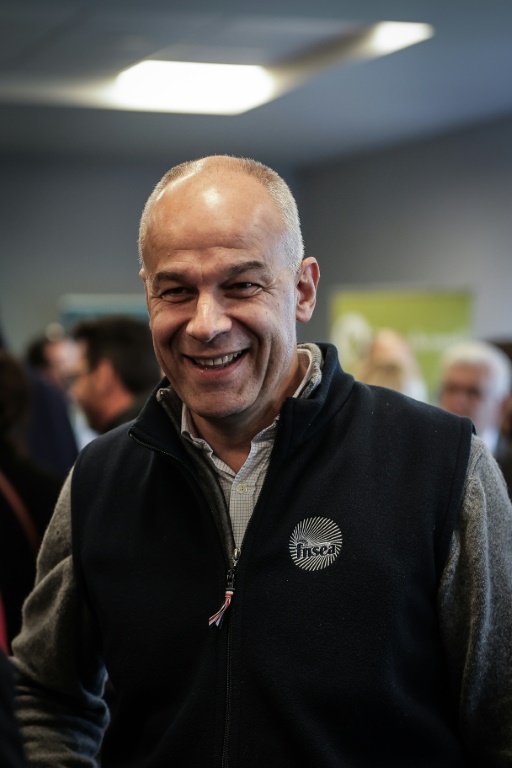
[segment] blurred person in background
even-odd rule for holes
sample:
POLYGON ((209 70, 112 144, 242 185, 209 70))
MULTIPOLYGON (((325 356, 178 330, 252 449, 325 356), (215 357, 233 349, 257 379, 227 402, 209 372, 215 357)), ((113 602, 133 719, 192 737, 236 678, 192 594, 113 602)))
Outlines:
POLYGON ((102 434, 121 424, 131 420, 137 416, 148 396, 161 378, 161 372, 154 353, 151 333, 147 322, 127 316, 110 316, 79 322, 71 333, 78 346, 78 357, 70 392, 86 416, 90 427, 98 433, 102 434))
POLYGON ((23 441, 24 426, 30 414, 32 388, 30 380, 23 366, 15 357, 0 349, 0 588, 5 618, 8 649, 11 641, 20 629, 22 603, 32 588, 35 577, 35 562, 41 539, 52 514, 62 483, 61 478, 42 469, 29 455, 23 441))
POLYGON ((504 416, 501 428, 501 438, 498 445, 497 459, 509 487, 509 493, 512 499, 512 394, 505 400, 504 411, 504 416))
POLYGON ((501 350, 489 343, 477 340, 468 340, 450 346, 441 357, 441 368, 439 402, 442 408, 458 415, 471 418, 479 435, 496 458, 504 474, 510 494, 512 494, 512 447, 502 429, 505 419, 507 402, 510 396, 512 384, 512 365, 507 355, 501 350))
MULTIPOLYGON (((66 397, 57 386, 29 365, 25 365, 30 384, 30 411, 24 421, 23 430, 23 440, 30 456, 44 469, 59 476, 63 481, 77 457, 78 451, 77 445, 69 417, 66 397)), ((0 349, 8 350, 8 343, 4 334, 0 330, 0 349)))
POLYGON ((65 392, 69 389, 70 377, 75 367, 78 354, 76 342, 65 334, 63 330, 59 325, 60 330, 49 330, 43 335, 32 340, 26 348, 25 359, 28 365, 65 392))
POLYGON ((501 426, 501 433, 507 441, 512 441, 512 392, 506 399, 504 403, 504 409, 503 407, 504 414, 501 426))
POLYGON ((98 434, 89 427, 85 415, 75 400, 69 396, 69 391, 78 362, 79 348, 75 340, 65 333, 64 328, 58 323, 52 323, 47 328, 44 334, 36 337, 28 345, 25 354, 25 361, 32 371, 36 371, 41 377, 60 390, 64 396, 68 415, 78 451, 98 434))
POLYGON ((31 385, 31 409, 26 428, 26 440, 30 455, 43 467, 49 471, 58 474, 63 481, 78 455, 78 447, 76 438, 70 418, 66 396, 61 390, 41 376, 38 372, 29 368, 28 373, 31 385))
POLYGON ((367 384, 383 386, 422 401, 427 401, 427 389, 414 353, 406 338, 396 331, 389 328, 380 328, 375 333, 365 354, 356 366, 354 373, 356 379, 367 384))

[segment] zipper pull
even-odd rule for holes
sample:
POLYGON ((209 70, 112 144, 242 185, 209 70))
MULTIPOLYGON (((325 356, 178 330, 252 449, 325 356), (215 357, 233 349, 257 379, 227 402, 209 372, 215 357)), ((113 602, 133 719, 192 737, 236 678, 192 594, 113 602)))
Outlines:
POLYGON ((225 593, 224 601, 221 607, 214 615, 209 618, 209 626, 215 625, 220 628, 225 614, 231 603, 234 592, 235 571, 240 554, 240 550, 235 547, 232 560, 232 566, 227 575, 227 585, 225 593))

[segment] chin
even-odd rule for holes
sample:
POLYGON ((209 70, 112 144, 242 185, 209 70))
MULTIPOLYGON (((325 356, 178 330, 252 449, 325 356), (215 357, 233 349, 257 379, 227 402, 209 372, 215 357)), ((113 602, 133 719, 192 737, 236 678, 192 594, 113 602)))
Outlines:
POLYGON ((237 417, 247 409, 246 404, 224 404, 216 402, 209 406, 211 407, 198 405, 195 409, 192 404, 190 408, 191 412, 196 414, 201 418, 207 420, 219 420, 228 419, 231 417, 237 417))
POLYGON ((213 409, 201 410, 196 411, 196 414, 204 420, 217 421, 228 419, 231 417, 238 417, 241 411, 227 408, 211 408, 213 409))

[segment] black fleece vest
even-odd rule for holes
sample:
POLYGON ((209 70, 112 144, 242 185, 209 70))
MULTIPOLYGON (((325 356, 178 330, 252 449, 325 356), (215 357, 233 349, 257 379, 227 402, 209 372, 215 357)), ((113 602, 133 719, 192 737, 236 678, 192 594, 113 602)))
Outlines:
POLYGON ((308 400, 286 400, 267 478, 241 548, 232 603, 220 628, 207 623, 222 603, 230 562, 213 496, 199 486, 196 469, 167 417, 153 395, 135 426, 120 428, 89 445, 79 457, 73 476, 72 499, 74 561, 80 586, 96 618, 106 665, 115 692, 112 721, 105 738, 102 767, 290 768, 294 766, 337 767, 452 768, 465 765, 456 731, 457 709, 449 691, 436 614, 436 594, 460 503, 470 446, 471 423, 383 389, 358 384, 340 370, 333 347, 326 346, 322 384, 308 400))

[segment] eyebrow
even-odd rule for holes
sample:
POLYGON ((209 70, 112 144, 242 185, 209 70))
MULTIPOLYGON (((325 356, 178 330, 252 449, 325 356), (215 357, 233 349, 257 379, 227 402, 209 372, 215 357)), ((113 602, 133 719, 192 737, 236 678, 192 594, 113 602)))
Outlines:
MULTIPOLYGON (((223 281, 228 280, 240 274, 253 270, 261 272, 268 272, 268 265, 264 262, 257 260, 248 260, 231 266, 223 275, 223 281)), ((167 270, 163 270, 156 273, 151 282, 152 286, 158 286, 161 282, 171 281, 182 282, 186 275, 181 271, 167 270)))

